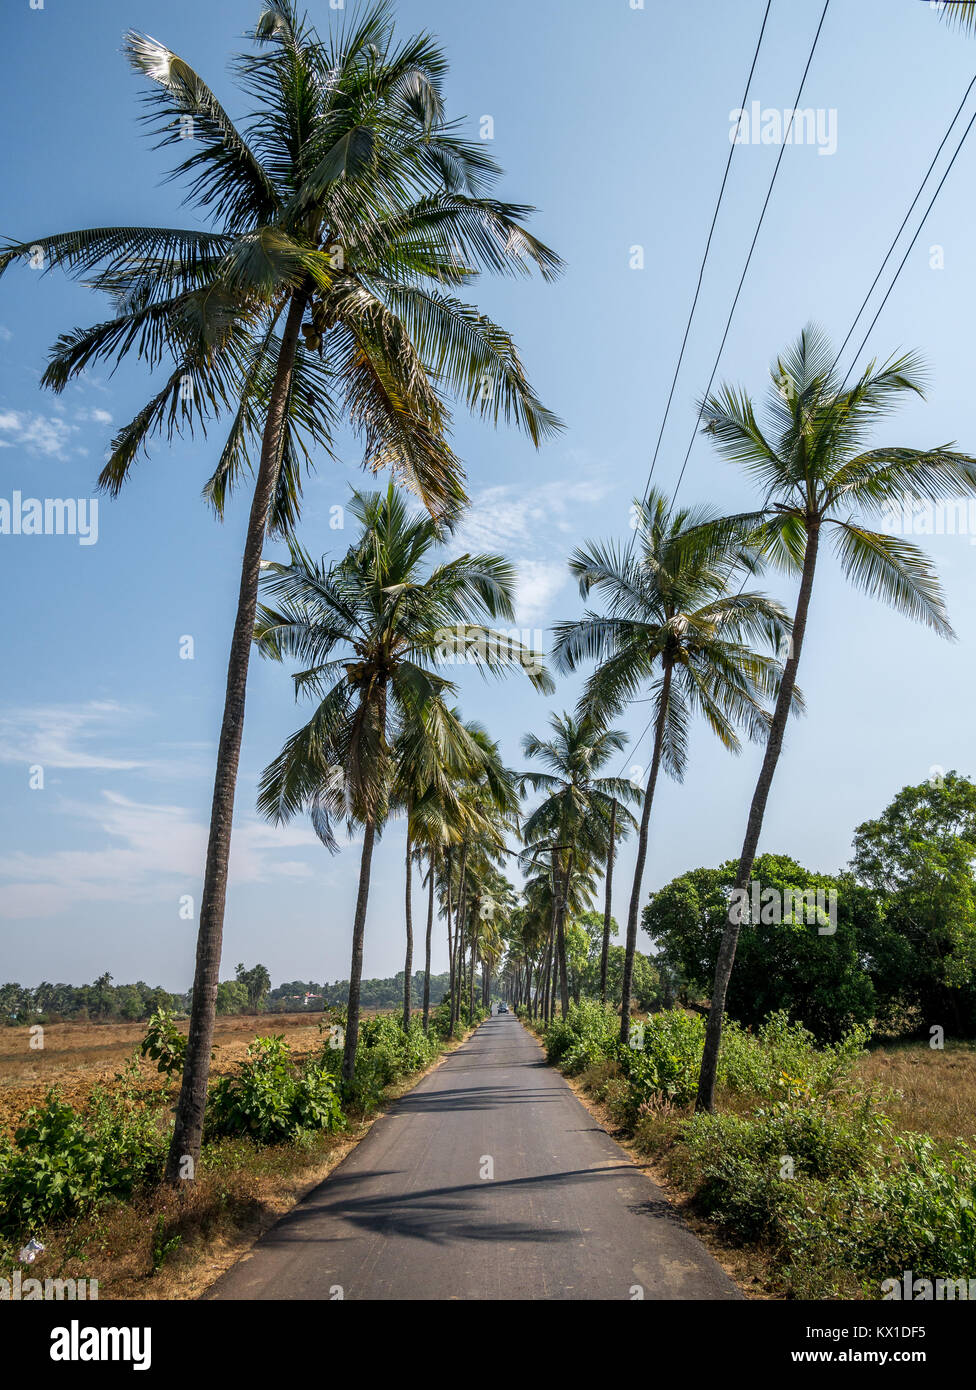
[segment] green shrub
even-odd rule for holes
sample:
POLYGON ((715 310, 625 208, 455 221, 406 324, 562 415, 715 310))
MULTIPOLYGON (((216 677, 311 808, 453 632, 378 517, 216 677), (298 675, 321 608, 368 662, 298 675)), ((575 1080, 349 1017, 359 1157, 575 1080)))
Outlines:
POLYGON ((159 1072, 167 1076, 182 1072, 187 1044, 187 1037, 176 1026, 174 1012, 159 1007, 148 1020, 147 1030, 140 1047, 141 1054, 155 1061, 159 1072))
POLYGON ((910 1269, 916 1277, 935 1278, 963 1277, 970 1280, 976 1270, 976 1147, 963 1143, 943 1154, 927 1135, 905 1135, 900 1139, 895 1156, 887 1157, 876 1176, 858 1238, 861 1272, 880 1278, 897 1276, 910 1269))
POLYGON ((106 1197, 126 1199, 140 1186, 160 1176, 165 1139, 152 1111, 134 1104, 127 1088, 113 1095, 96 1088, 83 1115, 59 1098, 55 1090, 49 1091, 43 1105, 29 1109, 11 1142, 0 1143, 0 1229, 9 1234, 20 1234, 85 1213, 106 1197))
POLYGON ((619 1020, 610 1007, 585 999, 578 1003, 571 1001, 567 1018, 555 1017, 544 1030, 543 1037, 548 1061, 571 1075, 578 1074, 597 1061, 614 1055, 619 1031, 619 1020))
POLYGON ((633 1124, 643 1105, 662 1098, 678 1105, 688 1104, 696 1094, 704 1041, 704 1020, 698 1015, 691 1015, 679 1010, 658 1012, 642 1023, 632 1024, 629 1046, 619 1048, 619 1060, 630 1085, 631 1094, 628 1106, 628 1121, 633 1124))
POLYGON ((221 1078, 211 1092, 207 1121, 207 1138, 245 1136, 261 1144, 292 1141, 309 1132, 341 1130, 345 1124, 333 1072, 324 1062, 310 1062, 300 1069, 292 1062, 289 1045, 281 1035, 255 1039, 233 1076, 221 1078))
POLYGON ((846 1033, 840 1041, 827 1046, 819 1045, 813 1034, 800 1023, 791 1021, 786 1011, 778 1011, 769 1015, 755 1033, 745 1030, 733 1020, 725 1020, 719 1064, 719 1081, 734 1091, 759 1095, 801 1093, 824 1095, 834 1090, 850 1077, 854 1064, 863 1052, 868 1030, 858 1027, 846 1033))

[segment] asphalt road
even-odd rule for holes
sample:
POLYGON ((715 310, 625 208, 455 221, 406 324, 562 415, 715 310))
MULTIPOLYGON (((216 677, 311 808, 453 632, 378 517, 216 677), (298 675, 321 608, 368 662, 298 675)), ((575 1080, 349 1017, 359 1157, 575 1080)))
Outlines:
POLYGON ((203 1296, 207 1299, 551 1300, 728 1300, 742 1296, 695 1236, 682 1224, 663 1195, 586 1111, 560 1074, 546 1065, 539 1045, 511 1014, 492 1018, 384 1116, 328 1178, 281 1220, 203 1296))

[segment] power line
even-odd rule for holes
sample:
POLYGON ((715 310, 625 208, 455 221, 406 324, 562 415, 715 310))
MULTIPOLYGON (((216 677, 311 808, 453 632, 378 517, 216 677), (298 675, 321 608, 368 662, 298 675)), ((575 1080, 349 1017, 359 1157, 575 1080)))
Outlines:
MULTIPOLYGON (((695 292, 687 321, 648 476, 643 495, 646 497, 650 488, 675 392, 702 286, 705 271, 737 144, 732 142, 718 197, 716 202, 700 267, 695 292)), ((772 5, 772 0, 768 0, 739 109, 744 112, 751 87, 772 5)))
POLYGON ((796 113, 830 5, 831 0, 825 0, 823 11, 808 56, 792 107, 788 124, 742 273, 706 389, 703 395, 689 445, 676 484, 669 511, 673 509, 694 445, 704 410, 705 402, 711 389, 728 336, 770 202, 778 174, 792 130, 796 113))
MULTIPOLYGON (((974 75, 931 161, 929 166, 868 291, 837 354, 832 370, 836 368, 855 330, 856 326, 880 280, 886 266, 919 200, 953 128, 957 121, 976 83, 976 75, 974 75)), ((922 221, 922 226, 932 206, 931 202, 922 221)))

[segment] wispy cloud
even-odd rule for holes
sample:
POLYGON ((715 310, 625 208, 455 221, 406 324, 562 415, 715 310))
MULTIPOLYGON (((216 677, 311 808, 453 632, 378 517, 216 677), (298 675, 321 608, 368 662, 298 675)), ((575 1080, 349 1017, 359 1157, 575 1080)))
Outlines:
POLYGON ((514 560, 518 574, 516 605, 518 623, 523 626, 547 625, 552 618, 554 601, 569 579, 567 560, 570 547, 566 537, 579 535, 586 525, 580 514, 603 499, 612 490, 609 482, 598 475, 583 478, 530 485, 506 484, 483 489, 473 496, 471 506, 451 545, 458 552, 498 552, 514 560))
POLYGON ((66 458, 69 444, 79 427, 68 423, 57 415, 45 415, 13 410, 0 411, 0 443, 8 447, 14 446, 23 448, 30 453, 58 459, 66 458))
POLYGON ((103 742, 132 711, 113 701, 91 701, 78 705, 55 705, 0 712, 0 762, 38 764, 45 768, 113 771, 130 770, 147 766, 145 761, 108 756, 92 746, 95 740, 103 742))
MULTIPOLYGON (((9 919, 49 917, 91 902, 173 902, 174 915, 182 894, 198 895, 206 853, 208 826, 185 807, 136 801, 109 790, 93 803, 61 802, 58 809, 66 818, 82 824, 97 841, 93 848, 34 854, 17 851, 0 856, 0 917, 9 919)), ((312 829, 301 826, 277 828, 255 820, 246 820, 235 826, 229 869, 230 888, 280 879, 313 878, 313 864, 294 857, 294 851, 313 849, 325 855, 312 829)))

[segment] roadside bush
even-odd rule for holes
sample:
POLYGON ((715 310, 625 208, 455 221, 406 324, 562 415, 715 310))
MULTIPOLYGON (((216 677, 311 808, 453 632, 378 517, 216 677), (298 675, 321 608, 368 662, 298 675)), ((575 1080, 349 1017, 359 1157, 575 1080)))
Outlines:
POLYGON ((643 1022, 632 1025, 630 1044, 619 1048, 619 1060, 630 1087, 627 1118, 630 1123, 634 1122, 642 1107, 658 1098, 664 1098, 677 1106, 689 1103, 695 1097, 704 1042, 705 1021, 698 1015, 690 1015, 678 1010, 659 1012, 643 1022))
POLYGON ((160 1176, 165 1140, 153 1112, 133 1105, 127 1091, 111 1096, 101 1089, 94 1091, 84 1115, 61 1100, 53 1088, 40 1106, 30 1108, 12 1140, 0 1142, 0 1230, 11 1235, 27 1233, 45 1225, 84 1214, 106 1197, 126 1199, 139 1187, 160 1176))
POLYGON ((345 1124, 333 1072, 323 1061, 311 1061, 298 1069, 291 1058, 289 1045, 281 1035, 255 1039, 234 1076, 221 1078, 212 1089, 208 1109, 207 1138, 245 1136, 262 1145, 295 1140, 309 1132, 341 1130, 345 1124))
POLYGON ((577 1003, 571 1001, 567 1018, 555 1017, 542 1034, 548 1061, 571 1075, 576 1075, 600 1060, 615 1055, 620 1022, 610 1007, 585 999, 577 1003))
POLYGON ((864 1050, 869 1030, 856 1026, 834 1044, 821 1045, 803 1024, 791 1020, 784 1009, 770 1014, 755 1032, 748 1031, 732 1020, 725 1020, 719 1066, 719 1081, 734 1091, 764 1096, 794 1090, 815 1095, 827 1095, 848 1080, 858 1058, 864 1050))

